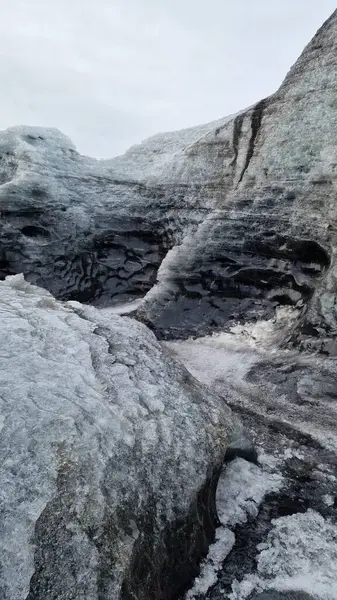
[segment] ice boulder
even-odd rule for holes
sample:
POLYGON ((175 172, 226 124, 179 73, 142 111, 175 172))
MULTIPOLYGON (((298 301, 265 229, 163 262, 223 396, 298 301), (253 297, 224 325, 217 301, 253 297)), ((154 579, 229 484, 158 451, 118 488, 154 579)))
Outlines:
POLYGON ((2 600, 106 600, 119 599, 156 600, 176 598, 197 571, 197 565, 213 536, 216 519, 214 499, 219 470, 235 427, 229 409, 215 396, 204 390, 155 338, 143 324, 74 302, 63 303, 55 300, 51 294, 26 282, 20 274, 0 282, 0 508, 0 596, 2 600))

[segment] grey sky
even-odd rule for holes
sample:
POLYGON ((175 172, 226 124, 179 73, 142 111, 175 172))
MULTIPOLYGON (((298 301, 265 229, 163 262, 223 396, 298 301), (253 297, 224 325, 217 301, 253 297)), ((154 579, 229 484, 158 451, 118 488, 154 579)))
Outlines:
POLYGON ((1 0, 0 37, 0 73, 2 85, 1 96, 0 128, 21 124, 55 126, 70 136, 81 152, 99 157, 112 157, 155 132, 182 128, 213 120, 236 111, 275 91, 291 65, 318 28, 337 6, 335 0, 1 0))

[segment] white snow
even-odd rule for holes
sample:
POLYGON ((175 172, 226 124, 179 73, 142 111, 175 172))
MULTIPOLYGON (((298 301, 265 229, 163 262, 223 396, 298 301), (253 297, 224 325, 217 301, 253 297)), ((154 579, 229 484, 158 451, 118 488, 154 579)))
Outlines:
POLYGON ((218 515, 222 525, 217 529, 215 543, 210 546, 208 554, 201 566, 200 576, 195 579, 193 586, 186 595, 186 600, 191 600, 200 594, 205 594, 216 582, 223 563, 235 544, 235 536, 232 529, 237 525, 246 522, 248 516, 257 516, 258 508, 266 494, 280 489, 283 484, 283 478, 279 473, 273 472, 268 467, 262 468, 239 458, 231 462, 225 469, 219 481, 217 492, 217 505, 218 515))
POLYGON ((165 342, 165 345, 176 353, 194 377, 203 383, 211 386, 216 385, 220 390, 224 383, 247 390, 248 386, 245 382, 245 377, 251 367, 265 356, 278 352, 277 343, 285 332, 298 317, 298 311, 287 307, 278 308, 273 319, 232 326, 228 332, 215 333, 212 335, 183 341, 165 342))
MULTIPOLYGON (((292 368, 312 367, 311 373, 317 372, 319 358, 312 356, 301 357, 278 347, 279 342, 287 336, 298 316, 297 309, 284 308, 279 310, 273 319, 243 326, 237 325, 229 331, 201 338, 165 343, 169 348, 179 356, 189 371, 204 384, 217 391, 235 403, 252 408, 267 418, 269 413, 264 411, 264 401, 272 415, 310 434, 328 447, 331 443, 330 432, 335 428, 334 403, 328 412, 328 403, 320 402, 319 393, 315 394, 315 403, 309 403, 296 407, 292 399, 275 392, 273 385, 266 387, 264 381, 253 383, 245 378, 249 370, 260 362, 287 360, 292 368)), ((291 515, 274 521, 273 528, 264 544, 258 548, 258 570, 256 574, 247 574, 241 582, 233 582, 231 600, 244 600, 253 592, 266 589, 307 591, 319 600, 337 600, 336 566, 337 562, 337 526, 310 509, 307 513, 291 515)), ((266 494, 280 490, 285 483, 279 471, 281 463, 293 457, 304 461, 305 455, 294 448, 276 446, 274 456, 262 451, 259 456, 259 466, 248 463, 242 459, 237 459, 227 467, 219 482, 217 494, 217 509, 222 525, 219 530, 215 550, 217 561, 212 558, 212 546, 208 557, 203 563, 200 576, 185 598, 189 599, 205 594, 208 587, 216 584, 218 571, 230 548, 219 541, 227 539, 228 531, 233 531, 235 524, 245 522, 249 516, 254 518, 258 512, 258 508, 266 494)), ((305 377, 299 377, 302 387, 298 393, 308 394, 317 376, 313 374, 308 384, 305 377)), ((333 496, 327 495, 324 500, 327 506, 332 506, 333 496)))
MULTIPOLYGON (((307 512, 279 518, 271 522, 273 526, 265 541, 257 547, 257 573, 245 575, 241 582, 233 581, 230 600, 245 600, 251 593, 271 589, 282 591, 293 590, 301 590, 320 600, 337 600, 337 590, 336 568, 337 560, 337 525, 309 508, 307 512)), ((233 529, 236 524, 245 523, 249 515, 254 518, 258 512, 258 508, 267 493, 280 491, 285 482, 275 468, 275 462, 265 459, 263 469, 242 459, 236 459, 226 469, 220 480, 217 495, 217 507, 222 526, 218 528, 215 543, 211 546, 207 557, 202 564, 200 576, 196 578, 193 586, 186 595, 186 600, 191 600, 206 593, 217 581, 218 574, 226 557, 234 546, 235 540, 233 529)), ((327 497, 327 505, 332 500, 327 497)))
POLYGON ((336 403, 332 401, 334 390, 334 381, 337 374, 337 364, 335 360, 312 355, 303 354, 280 347, 285 338, 288 338, 298 317, 298 310, 286 307, 277 310, 274 319, 234 326, 227 332, 222 332, 199 338, 165 343, 180 359, 193 376, 219 393, 228 401, 249 409, 253 408, 264 417, 282 421, 313 437, 329 450, 337 451, 337 437, 336 422, 337 414, 336 403), (286 378, 286 372, 295 369, 298 373, 297 381, 293 380, 294 391, 302 401, 297 403, 284 385, 278 388, 272 381, 267 381, 262 377, 253 383, 247 376, 253 366, 257 373, 260 364, 269 363, 271 367, 273 363, 283 362, 284 366, 277 375, 286 378), (321 369, 330 373, 328 378, 322 382, 321 369))
POLYGON ((247 598, 252 589, 262 590, 266 589, 287 590, 300 590, 308 593, 322 600, 336 600, 337 594, 336 566, 337 562, 337 526, 328 519, 325 519, 318 513, 310 509, 305 513, 300 513, 274 520, 273 527, 268 536, 266 542, 258 546, 259 554, 257 560, 257 574, 245 577, 241 583, 237 582, 233 585, 231 600, 243 600, 247 598))
POLYGON ((235 535, 231 530, 225 527, 219 527, 216 532, 216 540, 210 547, 207 557, 203 562, 201 566, 201 571, 199 576, 195 578, 193 587, 188 591, 185 597, 186 600, 192 600, 197 594, 204 594, 217 582, 218 574, 226 557, 232 549, 235 543, 235 535))
POLYGON ((222 524, 231 527, 246 522, 248 516, 256 517, 258 512, 258 508, 267 493, 278 491, 282 487, 283 481, 282 476, 278 473, 266 468, 262 468, 243 459, 238 458, 230 463, 226 468, 224 474, 220 479, 217 491, 217 501, 218 515, 222 524))
POLYGON ((334 497, 331 495, 329 494, 327 494, 323 496, 323 501, 324 501, 326 505, 330 507, 334 505, 334 497))

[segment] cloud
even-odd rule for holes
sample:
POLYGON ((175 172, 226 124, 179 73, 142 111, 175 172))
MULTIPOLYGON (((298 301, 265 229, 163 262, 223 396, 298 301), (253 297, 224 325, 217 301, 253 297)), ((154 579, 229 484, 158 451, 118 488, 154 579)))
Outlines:
POLYGON ((236 111, 273 92, 281 82, 287 71, 316 30, 335 8, 334 1, 300 0, 268 0, 169 0, 57 0, 12 0, 2 5, 0 27, 0 70, 2 85, 0 128, 24 123, 58 127, 73 139, 82 153, 108 157, 124 151, 128 146, 158 131, 175 129, 209 121, 236 111))

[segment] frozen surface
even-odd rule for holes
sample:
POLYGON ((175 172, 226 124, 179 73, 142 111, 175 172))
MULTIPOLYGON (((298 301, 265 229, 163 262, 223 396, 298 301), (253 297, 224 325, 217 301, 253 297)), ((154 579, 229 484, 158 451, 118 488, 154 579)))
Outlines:
MULTIPOLYGON (((45 600, 50 597, 101 600, 119 597, 122 585, 142 599, 142 581, 133 578, 133 560, 147 552, 156 552, 156 564, 160 570, 163 564, 173 588, 179 581, 179 573, 170 573, 170 561, 174 562, 176 544, 182 543, 181 554, 187 561, 181 568, 191 568, 183 548, 195 544, 195 554, 204 552, 204 540, 212 536, 212 525, 207 532, 202 525, 203 519, 212 524, 211 506, 198 504, 197 495, 221 463, 233 427, 230 412, 215 396, 205 391, 161 347, 151 332, 140 323, 73 302, 59 303, 47 292, 29 284, 19 274, 0 283, 0 416, 0 503, 2 508, 0 519, 1 600, 24 600, 28 595, 36 600, 45 600), (174 523, 177 516, 191 526, 193 539, 175 539, 174 523), (172 523, 171 538, 165 537, 165 523, 172 523), (191 505, 196 505, 198 515, 189 512, 191 505)), ((147 587, 157 580, 156 568, 152 563, 145 568, 147 587)))
POLYGON ((219 481, 217 496, 217 509, 221 523, 214 549, 203 564, 201 574, 187 597, 199 600, 242 600, 262 590, 300 590, 314 594, 315 600, 337 600, 337 578, 334 565, 336 558, 336 524, 330 519, 334 515, 337 456, 336 414, 336 360, 316 355, 300 354, 282 347, 297 317, 296 310, 281 308, 273 319, 248 325, 237 325, 226 331, 201 338, 165 343, 183 362, 192 374, 211 389, 217 391, 243 419, 259 450, 259 466, 237 459, 228 465, 219 481), (245 554, 244 544, 236 549, 235 530, 238 524, 247 528, 247 562, 242 558, 245 554), (278 501, 281 510, 295 513, 275 520, 269 533, 268 516, 278 512, 278 501), (254 521, 265 545, 257 546, 248 540, 254 540, 254 521), (264 499, 271 494, 270 508, 264 499), (251 569, 258 557, 258 570, 251 569), (308 505, 316 507, 303 512, 303 508, 308 505), (228 539, 232 540, 231 547, 225 545, 228 539), (232 583, 228 591, 227 586, 232 576, 232 583))
MULTIPOLYGON (((337 435, 337 393, 336 230, 337 154, 336 150, 337 10, 303 52, 277 93, 241 113, 198 128, 154 137, 112 161, 96 161, 79 155, 68 138, 54 130, 20 126, 0 133, 0 277, 24 272, 31 282, 50 290, 58 299, 117 306, 100 312, 72 303, 62 304, 18 278, 1 283, 2 381, 0 407, 1 492, 6 512, 0 536, 8 554, 1 553, 5 580, 4 599, 17 600, 31 588, 33 600, 44 600, 51 585, 69 595, 76 579, 87 600, 95 599, 103 588, 109 598, 116 596, 141 528, 135 515, 151 504, 149 481, 158 501, 156 519, 187 510, 212 468, 220 463, 229 437, 229 415, 214 393, 218 393, 247 424, 259 449, 260 467, 240 466, 240 479, 228 468, 233 477, 219 487, 218 502, 224 523, 197 582, 201 595, 209 595, 223 556, 239 556, 233 527, 243 526, 251 534, 258 505, 277 482, 272 474, 286 480, 282 509, 293 513, 275 520, 271 531, 264 530, 264 547, 258 551, 252 542, 249 561, 259 555, 257 570, 238 573, 238 582, 230 592, 244 598, 254 587, 315 585, 309 575, 317 569, 316 598, 336 598, 332 565, 336 563, 334 525, 337 435), (145 327, 117 314, 134 308, 120 306, 147 294, 136 313, 162 337, 186 340, 161 346, 145 327), (168 354, 173 351, 208 390, 197 384, 168 354), (116 580, 110 582, 106 563, 118 564, 116 580), (118 510, 121 505, 131 510, 128 524, 118 510), (78 572, 67 560, 69 543, 78 572), (111 526, 120 533, 111 549, 111 526)), ((144 537, 140 553, 147 557, 149 540, 144 537)))
POLYGON ((191 338, 183 341, 164 342, 182 361, 193 376, 219 393, 232 405, 249 410, 254 410, 268 420, 278 419, 315 438, 320 444, 335 451, 337 450, 337 432, 336 428, 337 410, 335 399, 336 393, 337 361, 316 354, 310 355, 283 348, 284 343, 290 336, 298 315, 297 310, 284 307, 277 310, 274 318, 251 324, 233 326, 229 331, 195 339, 191 338))
POLYGON ((300 590, 308 593, 321 600, 335 600, 337 596, 336 562, 337 558, 337 526, 313 510, 309 510, 305 513, 293 515, 275 520, 271 531, 265 543, 260 544, 257 560, 257 575, 250 577, 244 578, 242 582, 234 584, 231 600, 242 600, 248 597, 252 589, 300 590))
POLYGON ((262 467, 253 464, 239 458, 229 464, 219 482, 217 493, 217 497, 218 515, 222 525, 230 527, 244 523, 248 517, 256 517, 259 506, 267 493, 279 491, 282 486, 283 478, 279 473, 268 469, 266 465, 262 467))
POLYGON ((173 342, 163 342, 171 349, 177 353, 191 373, 202 382, 209 385, 215 385, 225 381, 232 384, 244 385, 244 379, 250 368, 266 353, 277 354, 279 343, 291 328, 298 318, 298 311, 287 307, 282 307, 277 310, 274 318, 265 321, 261 320, 251 324, 241 325, 235 325, 225 332, 218 332, 208 336, 173 342))
POLYGON ((184 154, 189 151, 190 147, 194 144, 203 143, 207 143, 207 135, 212 135, 215 131, 220 130, 228 123, 234 119, 238 115, 230 115, 209 123, 174 132, 161 133, 153 136, 147 139, 142 143, 131 147, 124 155, 105 161, 104 164, 111 168, 115 175, 127 179, 133 178, 140 181, 157 180, 159 176, 162 181, 172 177, 175 168, 177 170, 176 177, 182 173, 181 167, 178 162, 184 163, 184 154))
POLYGON ((185 600, 191 600, 201 595, 206 594, 211 587, 217 582, 218 573, 221 569, 223 563, 227 556, 233 548, 235 541, 235 535, 229 528, 223 527, 219 527, 216 532, 216 540, 210 547, 207 557, 202 563, 200 575, 195 579, 193 587, 188 591, 185 597, 185 600))
POLYGON ((217 582, 218 574, 226 557, 232 549, 235 543, 234 527, 246 521, 248 517, 256 516, 259 506, 267 493, 279 490, 282 486, 282 475, 270 472, 268 468, 261 468, 242 459, 235 459, 226 469, 222 475, 218 484, 217 497, 218 515, 222 525, 217 530, 215 543, 210 547, 208 555, 202 565, 200 576, 196 578, 194 585, 186 596, 186 600, 191 600, 205 593, 217 582))
POLYGON ((186 185, 183 190, 179 189, 182 198, 196 199, 192 206, 207 206, 204 216, 194 230, 185 232, 182 240, 166 256, 161 266, 156 287, 149 295, 142 308, 144 316, 166 338, 205 334, 240 319, 245 321, 257 315, 264 319, 270 316, 277 304, 301 308, 301 326, 292 333, 306 347, 321 349, 336 356, 337 315, 333 292, 336 288, 336 260, 335 198, 337 185, 336 152, 336 107, 337 71, 336 48, 337 14, 336 10, 306 48, 276 93, 235 117, 194 144, 181 157, 178 169, 166 169, 168 181, 186 185))

